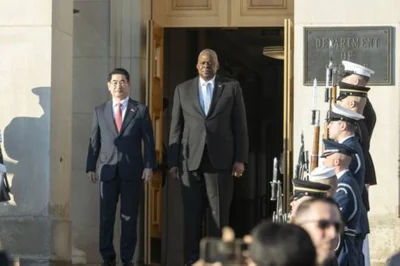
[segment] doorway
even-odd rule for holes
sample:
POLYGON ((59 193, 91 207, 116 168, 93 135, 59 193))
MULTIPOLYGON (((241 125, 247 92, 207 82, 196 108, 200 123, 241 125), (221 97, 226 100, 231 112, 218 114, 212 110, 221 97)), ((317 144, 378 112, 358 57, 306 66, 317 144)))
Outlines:
MULTIPOLYGON (((236 29, 204 28, 166 28, 164 32, 164 96, 171 101, 164 115, 164 143, 168 143, 169 124, 174 90, 177 84, 197 76, 196 65, 198 53, 207 47, 215 50, 218 56, 220 67, 218 74, 238 80, 241 85, 246 107, 249 138, 249 161, 246 171, 242 178, 235 180, 234 187, 234 195, 231 210, 231 225, 235 231, 237 238, 247 234, 260 220, 270 218, 272 213, 275 209, 275 203, 269 200, 271 195, 270 182, 272 178, 273 166, 273 158, 281 155, 283 145, 284 61, 263 56, 264 46, 284 46, 284 28, 240 28, 236 29)), ((167 180, 163 188, 162 215, 162 248, 161 265, 183 265, 182 205, 180 198, 180 182, 175 180, 167 180)))

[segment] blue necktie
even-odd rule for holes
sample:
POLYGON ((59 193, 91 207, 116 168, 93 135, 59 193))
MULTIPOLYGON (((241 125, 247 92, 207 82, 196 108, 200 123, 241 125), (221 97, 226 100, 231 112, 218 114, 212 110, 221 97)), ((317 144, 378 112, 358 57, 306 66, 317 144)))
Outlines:
POLYGON ((206 86, 206 92, 204 96, 204 111, 207 116, 209 109, 211 101, 211 96, 212 98, 211 91, 211 83, 207 83, 206 86))

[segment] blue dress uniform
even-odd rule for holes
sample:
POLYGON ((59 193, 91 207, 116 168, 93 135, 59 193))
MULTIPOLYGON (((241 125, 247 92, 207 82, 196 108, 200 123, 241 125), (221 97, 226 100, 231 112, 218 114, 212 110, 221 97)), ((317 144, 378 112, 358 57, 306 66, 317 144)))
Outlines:
MULTIPOLYGON (((364 187, 365 167, 365 161, 362 148, 360 144, 358 143, 357 139, 354 135, 346 138, 342 140, 338 140, 338 142, 346 145, 352 148, 356 152, 352 155, 352 159, 350 164, 349 169, 353 176, 356 180, 359 185, 360 190, 362 191, 364 187)), ((364 119, 364 116, 357 113, 335 104, 333 105, 329 115, 329 121, 344 121, 348 123, 352 124, 358 127, 358 123, 364 119)))
POLYGON ((354 150, 355 152, 356 153, 352 156, 352 160, 350 164, 349 169, 356 181, 359 186, 361 192, 365 186, 364 182, 365 174, 365 161, 363 153, 361 146, 357 140, 355 136, 351 136, 343 141, 343 142, 340 141, 338 142, 348 146, 354 150))
MULTIPOLYGON (((339 265, 363 265, 362 244, 365 237, 364 228, 368 226, 367 214, 361 198, 361 191, 358 183, 351 173, 351 171, 347 169, 337 173, 338 185, 334 198, 339 205, 345 227, 343 238, 341 241, 342 248, 339 254, 338 259, 339 265)), ((330 140, 324 140, 325 150, 321 157, 328 157, 336 153, 341 153, 348 156, 354 155, 355 151, 350 147, 344 144, 335 142, 330 140)))
MULTIPOLYGON (((354 135, 341 140, 338 140, 338 142, 348 146, 355 152, 352 156, 352 159, 349 168, 350 172, 357 182, 362 196, 367 196, 369 195, 362 192, 366 191, 364 180, 365 174, 365 163, 364 154, 361 146, 356 137, 354 135)), ((337 105, 333 105, 330 115, 330 120, 342 120, 357 126, 359 122, 363 121, 364 116, 352 111, 337 105)), ((364 262, 364 256, 362 252, 362 248, 363 242, 366 236, 370 231, 367 213, 366 211, 361 213, 360 222, 358 225, 356 239, 356 246, 360 253, 360 257, 364 262)), ((363 199, 363 206, 367 211, 367 206, 365 205, 363 199)))
MULTIPOLYGON (((371 183, 377 183, 376 182, 375 172, 371 156, 369 152, 369 147, 370 137, 366 122, 367 118, 365 116, 363 120, 358 121, 357 125, 358 129, 356 132, 356 139, 360 146, 364 159, 364 163, 363 186, 361 187, 362 191, 362 197, 365 208, 369 211, 370 206, 369 205, 368 192, 364 184, 370 184, 373 178, 375 181, 371 183)), ((340 89, 340 93, 337 100, 341 100, 349 96, 353 96, 366 97, 367 93, 371 88, 352 85, 342 82, 339 83, 340 89)), ((370 119, 368 117, 368 122, 370 119)))
MULTIPOLYGON (((375 185, 377 184, 374 164, 369 150, 370 144, 370 140, 376 121, 376 115, 371 103, 368 98, 369 87, 359 86, 342 82, 338 84, 340 89, 338 98, 336 99, 340 101, 348 96, 358 96, 367 98, 367 102, 363 112, 365 119, 359 121, 359 127, 356 133, 356 136, 362 148, 365 159, 365 171, 364 184, 375 185)), ((369 79, 375 72, 372 70, 358 64, 344 60, 342 63, 345 69, 345 76, 352 75, 352 74, 369 79)), ((362 198, 367 211, 370 209, 367 189, 363 186, 362 194, 362 198)))
POLYGON ((338 260, 340 266, 345 265, 353 266, 360 265, 360 253, 363 249, 359 250, 356 237, 359 226, 361 215, 364 209, 362 205, 361 194, 358 185, 355 180, 350 171, 345 171, 338 179, 338 186, 334 198, 339 205, 345 227, 344 232, 344 237, 341 250, 339 255, 338 260))
POLYGON ((361 197, 361 202, 363 209, 360 215, 360 221, 357 228, 356 239, 356 243, 357 249, 360 253, 359 254, 361 262, 360 265, 364 265, 364 255, 362 251, 363 244, 364 238, 365 240, 366 235, 370 233, 369 222, 367 212, 367 206, 365 206, 363 196, 369 196, 362 191, 366 190, 364 183, 360 184, 358 179, 360 174, 365 176, 365 167, 364 158, 361 147, 356 138, 354 136, 346 140, 342 143, 348 146, 355 150, 357 152, 353 156, 352 161, 350 164, 349 169, 352 174, 360 187, 361 197), (358 159, 361 161, 356 163, 358 159), (356 170, 359 169, 359 171, 356 170))

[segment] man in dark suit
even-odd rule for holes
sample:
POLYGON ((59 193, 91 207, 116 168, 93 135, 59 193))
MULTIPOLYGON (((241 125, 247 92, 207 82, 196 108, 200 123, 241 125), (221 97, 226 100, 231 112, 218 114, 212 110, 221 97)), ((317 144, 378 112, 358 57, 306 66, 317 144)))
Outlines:
POLYGON ((131 261, 135 250, 137 236, 136 229, 138 214, 138 210, 143 188, 143 181, 148 182, 152 177, 152 172, 156 167, 155 150, 153 132, 148 107, 129 98, 130 86, 130 77, 128 72, 121 68, 116 68, 108 75, 108 88, 112 96, 111 100, 95 108, 93 119, 93 124, 87 158, 87 171, 90 181, 96 183, 96 171, 100 181, 100 252, 104 260, 104 265, 115 265, 115 251, 113 245, 113 233, 117 203, 120 195, 121 201, 121 236, 120 245, 122 262, 125 266, 133 265, 131 261), (141 155, 143 141, 144 147, 144 156, 141 155))
POLYGON ((222 227, 229 224, 229 213, 233 192, 233 176, 238 177, 242 176, 248 157, 248 138, 245 105, 243 99, 241 87, 237 81, 215 76, 219 65, 216 53, 212 50, 206 49, 201 52, 198 58, 197 67, 199 76, 177 86, 174 95, 169 142, 168 163, 171 175, 177 178, 181 177, 184 214, 185 262, 190 265, 199 258, 199 242, 201 238, 203 217, 206 209, 210 207, 213 221, 208 227, 208 233, 212 236, 220 236, 222 227))

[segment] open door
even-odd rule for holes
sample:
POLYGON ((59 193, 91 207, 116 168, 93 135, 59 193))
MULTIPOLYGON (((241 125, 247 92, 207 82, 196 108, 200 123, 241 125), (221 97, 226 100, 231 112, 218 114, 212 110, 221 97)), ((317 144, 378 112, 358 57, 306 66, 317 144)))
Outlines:
POLYGON ((293 59, 294 37, 293 22, 289 19, 285 19, 284 24, 284 99, 283 122, 283 151, 282 158, 283 162, 281 171, 283 172, 283 180, 284 204, 285 212, 289 212, 289 199, 292 193, 293 153, 293 103, 294 99, 293 80, 293 59))
MULTIPOLYGON (((147 77, 146 100, 153 126, 155 141, 156 157, 158 165, 162 164, 163 144, 163 68, 164 32, 163 28, 155 24, 151 19, 148 24, 147 35, 147 77)), ((145 185, 145 196, 144 239, 144 260, 146 265, 154 264, 156 256, 157 258, 161 251, 161 229, 162 221, 161 217, 162 209, 162 171, 156 171, 151 182, 145 185)))

